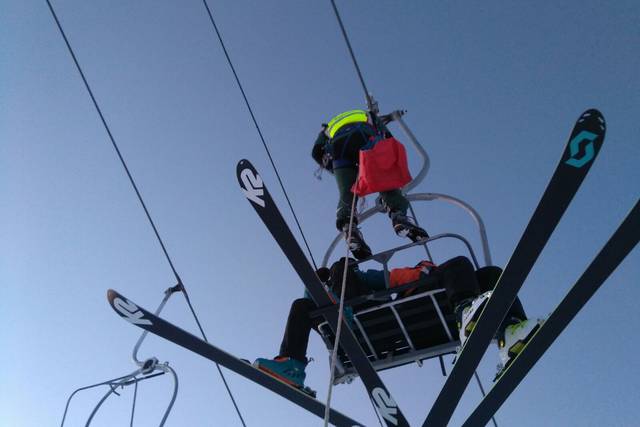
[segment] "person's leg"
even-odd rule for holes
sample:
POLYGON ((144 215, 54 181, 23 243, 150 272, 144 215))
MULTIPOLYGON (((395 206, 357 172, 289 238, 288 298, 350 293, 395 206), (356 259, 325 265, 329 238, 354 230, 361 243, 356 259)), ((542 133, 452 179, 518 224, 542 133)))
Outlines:
POLYGON ((409 202, 399 189, 396 189, 388 191, 380 192, 381 199, 384 205, 390 213, 393 212, 402 213, 400 214, 406 215, 409 206, 409 202))
POLYGON ((468 258, 460 256, 447 261, 436 268, 432 274, 438 274, 441 284, 445 289, 449 300, 454 308, 460 341, 463 344, 475 327, 481 312, 489 298, 489 293, 481 294, 480 287, 476 275, 475 268, 468 258))
POLYGON ((336 216, 336 226, 339 231, 343 231, 344 225, 348 226, 354 194, 352 193, 351 189, 357 179, 358 171, 356 167, 341 167, 343 168, 334 169, 334 174, 339 194, 336 216))
POLYGON ((301 361, 306 362, 306 354, 310 332, 315 325, 309 314, 313 310, 316 308, 315 303, 311 300, 307 298, 302 298, 296 300, 292 303, 280 349, 279 357, 289 357, 301 361))
MULTIPOLYGON (((489 266, 480 268, 475 272, 480 286, 480 292, 482 293, 493 290, 499 278, 502 273, 502 269, 496 266, 489 266)), ((527 319, 525 311, 521 302, 517 296, 505 318, 506 321, 504 327, 508 324, 512 323, 516 323, 527 319)))
POLYGON ((304 381, 306 377, 305 369, 308 362, 306 355, 310 330, 317 327, 318 321, 312 320, 309 314, 317 306, 309 299, 304 298, 296 300, 292 303, 280 350, 280 355, 273 359, 261 358, 256 359, 253 366, 292 386, 299 388, 315 397, 315 392, 304 385, 304 381))
POLYGON ((454 307, 465 301, 474 298, 480 294, 480 289, 473 264, 465 257, 459 256, 449 260, 437 267, 432 274, 438 275, 441 286, 445 288, 449 300, 454 307))
POLYGON ((416 225, 415 220, 406 214, 409 207, 409 202, 399 189, 394 190, 386 191, 380 193, 383 205, 386 209, 392 222, 396 234, 401 237, 408 237, 414 242, 421 239, 428 238, 428 233, 422 228, 416 225))
POLYGON ((348 238, 348 231, 353 201, 355 196, 350 190, 357 179, 358 169, 350 167, 334 169, 334 173, 339 192, 339 200, 337 210, 336 226, 339 231, 343 232, 349 248, 354 256, 359 260, 367 258, 371 255, 371 250, 364 240, 364 238, 357 226, 357 219, 354 211, 354 219, 351 232, 351 239, 348 238))

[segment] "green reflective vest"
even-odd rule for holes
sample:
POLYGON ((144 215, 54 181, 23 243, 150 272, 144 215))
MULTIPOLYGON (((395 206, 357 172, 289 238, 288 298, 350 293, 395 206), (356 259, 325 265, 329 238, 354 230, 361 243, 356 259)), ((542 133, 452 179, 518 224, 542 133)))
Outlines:
POLYGON ((368 115, 366 111, 362 110, 352 110, 340 114, 332 119, 328 124, 326 131, 326 133, 329 138, 333 138, 340 128, 348 124, 361 122, 368 123, 368 115))

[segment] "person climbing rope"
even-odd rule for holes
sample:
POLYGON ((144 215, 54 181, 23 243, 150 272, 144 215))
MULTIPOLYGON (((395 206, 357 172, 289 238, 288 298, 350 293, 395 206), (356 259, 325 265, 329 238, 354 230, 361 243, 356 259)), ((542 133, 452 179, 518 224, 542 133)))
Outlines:
MULTIPOLYGON (((357 219, 354 215, 354 226, 349 240, 348 235, 348 228, 354 194, 352 188, 358 179, 360 151, 366 148, 370 148, 382 139, 392 140, 392 136, 385 124, 388 118, 381 118, 364 110, 351 110, 338 115, 322 126, 312 150, 312 157, 320 166, 334 175, 339 191, 336 219, 336 228, 345 235, 349 247, 354 257, 360 260, 371 256, 371 251, 357 225, 357 219)), ((380 193, 383 205, 391 219, 394 230, 398 236, 410 238, 414 242, 428 237, 427 232, 416 225, 414 219, 407 215, 409 203, 398 187, 380 193)))
MULTIPOLYGON (((472 331, 483 308, 491 294, 491 290, 502 272, 499 267, 486 267, 477 271, 466 257, 458 256, 437 266, 428 261, 422 261, 414 267, 397 268, 390 271, 389 288, 394 288, 428 278, 432 281, 431 289, 445 289, 448 300, 454 308, 460 338, 461 346, 472 331)), ((323 321, 322 317, 312 317, 310 313, 318 308, 306 292, 304 297, 292 302, 278 356, 272 359, 262 358, 256 359, 253 365, 259 369, 290 385, 310 394, 316 393, 304 385, 306 365, 310 362, 307 358, 307 349, 311 329, 318 331, 319 324, 323 321)), ((528 319, 520 301, 516 299, 497 334, 500 362, 504 368, 522 349, 540 321, 532 321, 528 319)), ((346 277, 345 302, 358 296, 387 289, 383 270, 360 270, 355 262, 349 262, 346 277)), ((317 273, 329 288, 335 301, 340 294, 345 262, 343 258, 332 264, 330 269, 320 269, 317 273)), ((345 305, 345 319, 351 324, 353 317, 353 308, 345 305)), ((407 296, 411 291, 403 291, 403 296, 407 296)))

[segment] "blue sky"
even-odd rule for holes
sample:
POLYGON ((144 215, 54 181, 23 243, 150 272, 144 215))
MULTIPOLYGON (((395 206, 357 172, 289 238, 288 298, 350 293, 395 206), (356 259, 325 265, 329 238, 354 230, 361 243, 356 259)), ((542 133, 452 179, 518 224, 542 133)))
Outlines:
MULTIPOLYGON (((530 316, 550 313, 638 198, 640 113, 640 5, 634 1, 496 2, 359 1, 337 2, 365 77, 382 110, 407 109, 406 121, 431 156, 431 172, 417 191, 447 193, 471 203, 485 219, 495 264, 506 263, 556 164, 576 117, 586 108, 598 107, 607 118, 608 132, 602 152, 520 294, 530 316)), ((59 424, 66 398, 73 389, 133 371, 129 356, 140 331, 119 319, 107 304, 106 289, 114 288, 146 308, 154 309, 174 279, 44 2, 3 1, 0 17, 0 306, 0 396, 0 426, 38 426, 59 424)), ((53 2, 72 45, 191 296, 209 339, 221 348, 250 359, 276 355, 290 301, 302 293, 302 285, 238 189, 235 164, 246 156, 258 168, 289 221, 284 199, 200 1, 85 2, 61 0, 53 2)), ((315 181, 309 151, 320 125, 337 112, 365 106, 362 93, 329 2, 209 2, 317 260, 334 236, 335 184, 327 177, 315 181)), ((539 426, 632 426, 639 415, 637 345, 640 256, 637 249, 611 277, 497 414, 501 425, 539 426)), ((212 363, 153 336, 141 350, 171 364, 181 377, 179 398, 167 425, 240 425, 212 363)), ((226 374, 249 426, 319 425, 320 420, 237 375, 226 374)), ((408 366, 381 374, 411 423, 421 423, 444 381, 436 361, 422 367, 408 366)), ((465 234, 478 245, 473 226, 464 214, 438 203, 416 206, 420 221, 432 234, 451 231, 465 234)), ((135 425, 157 425, 172 385, 165 377, 140 384, 135 425)), ((334 406, 368 425, 377 424, 360 381, 334 389, 334 406)), ((307 383, 324 397, 328 379, 328 358, 319 338, 311 338, 307 383)), ((93 423, 96 427, 128 423, 132 389, 108 401, 93 423)), ((376 218, 362 228, 373 248, 380 251, 404 242, 393 234, 386 218, 376 218)), ((67 425, 82 425, 104 391, 82 393, 72 403, 67 425)), ((162 315, 188 330, 198 332, 181 295, 172 299, 162 315)), ((471 384, 451 422, 458 426, 479 400, 478 390, 471 384)), ((492 379, 498 354, 490 347, 478 371, 487 383, 492 379)), ((439 262, 459 253, 460 247, 443 244, 432 248, 439 262)), ((421 253, 415 252, 394 258, 396 265, 415 264, 421 253)), ((414 171, 420 166, 415 156, 409 160, 414 171)))

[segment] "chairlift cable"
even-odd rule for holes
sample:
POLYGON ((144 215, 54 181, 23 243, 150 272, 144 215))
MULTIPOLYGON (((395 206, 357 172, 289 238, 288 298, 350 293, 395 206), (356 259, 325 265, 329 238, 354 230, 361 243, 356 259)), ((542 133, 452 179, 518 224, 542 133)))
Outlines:
MULTIPOLYGON (((47 4, 56 24, 88 92, 111 142, 135 192, 158 241, 161 247, 167 261, 179 285, 182 292, 187 300, 188 304, 205 341, 207 340, 198 318, 191 304, 185 287, 175 267, 163 241, 147 207, 136 184, 103 114, 76 56, 64 31, 50 0, 46 0, 47 4)), ((245 425, 238 407, 219 366, 218 370, 244 427, 245 425)))
POLYGON ((346 44, 350 55, 354 65, 361 84, 364 91, 368 106, 369 110, 373 112, 375 108, 373 101, 365 83, 364 79, 357 61, 349 39, 344 26, 340 15, 335 3, 335 0, 331 0, 332 7, 344 38, 346 44))
POLYGON ((284 195, 294 219, 305 245, 315 270, 318 269, 314 258, 307 240, 284 185, 274 160, 269 149, 248 99, 235 68, 232 62, 229 54, 218 27, 214 19, 211 11, 206 0, 203 0, 209 19, 219 41, 224 54, 228 63, 249 113, 256 129, 263 146, 269 159, 284 195))

